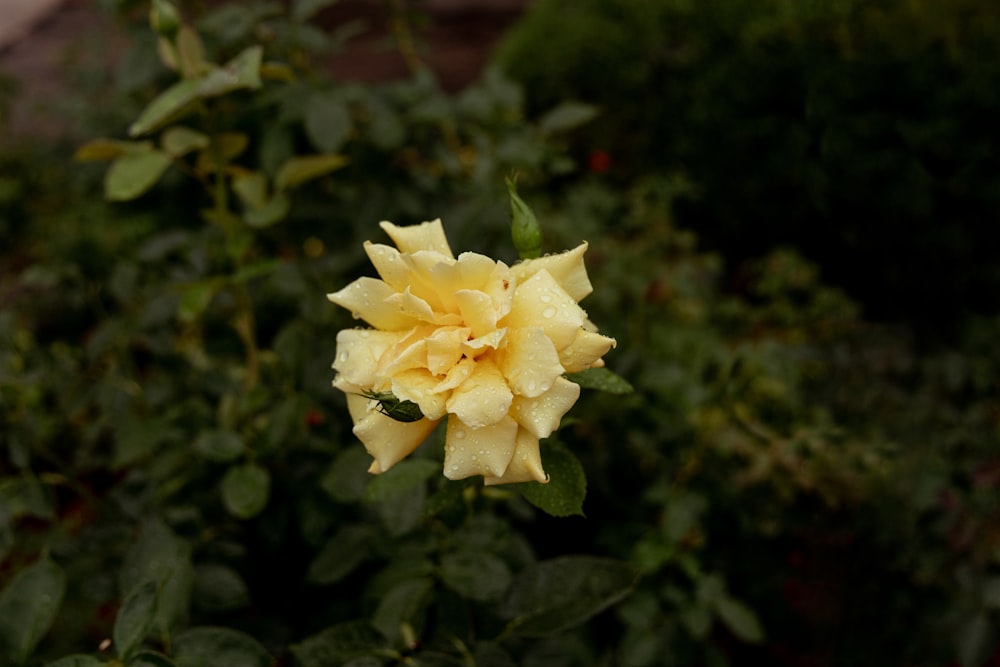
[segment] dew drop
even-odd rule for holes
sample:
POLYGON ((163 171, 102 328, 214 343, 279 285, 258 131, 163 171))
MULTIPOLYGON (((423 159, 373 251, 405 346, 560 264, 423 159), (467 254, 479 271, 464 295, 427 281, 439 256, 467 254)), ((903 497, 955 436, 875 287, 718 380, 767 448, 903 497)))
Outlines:
POLYGON ((467 434, 465 430, 461 429, 456 429, 455 433, 454 434, 457 439, 463 439, 465 438, 467 434))
POLYGON ((360 319, 361 317, 361 315, 359 311, 352 311, 352 317, 355 319, 360 319))
POLYGON ((338 357, 338 361, 342 363, 347 361, 349 356, 349 354, 347 351, 343 351, 339 353, 338 357))
POLYGON ((527 385, 527 388, 528 392, 534 392, 537 386, 535 380, 530 380, 527 385))
POLYGON ((550 319, 555 315, 556 311, 555 307, 549 306, 544 309, 542 313, 543 317, 550 319))
POLYGON ((544 303, 550 303, 552 300, 551 294, 545 293, 540 296, 540 300, 544 303))

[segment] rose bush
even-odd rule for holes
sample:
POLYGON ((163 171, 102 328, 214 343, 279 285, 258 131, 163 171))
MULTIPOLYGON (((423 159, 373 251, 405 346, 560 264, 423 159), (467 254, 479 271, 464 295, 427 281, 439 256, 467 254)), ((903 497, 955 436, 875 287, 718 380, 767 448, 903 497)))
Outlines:
POLYGON ((564 253, 526 260, 511 266, 471 251, 453 257, 440 220, 407 227, 380 223, 399 249, 366 241, 365 250, 382 279, 363 277, 327 297, 375 329, 347 329, 338 333, 334 386, 346 393, 355 434, 374 458, 369 473, 384 473, 418 447, 444 417, 448 416, 444 468, 445 477, 455 480, 483 474, 486 485, 548 480, 539 454, 539 439, 550 435, 579 396, 580 387, 562 375, 604 365, 602 357, 616 342, 599 334, 578 303, 593 290, 583 261, 586 242, 564 253), (421 418, 400 417, 386 407, 383 397, 420 407, 421 418))

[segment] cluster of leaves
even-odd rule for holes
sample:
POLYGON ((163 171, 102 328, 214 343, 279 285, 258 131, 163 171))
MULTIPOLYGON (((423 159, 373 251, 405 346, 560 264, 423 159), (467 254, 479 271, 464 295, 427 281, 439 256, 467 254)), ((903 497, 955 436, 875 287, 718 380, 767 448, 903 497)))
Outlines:
MULTIPOLYGON (((440 474, 443 447, 436 437, 413 458, 378 478, 366 474, 368 455, 352 435, 346 410, 329 385, 334 333, 353 323, 323 297, 352 278, 364 263, 360 244, 383 218, 412 223, 430 214, 445 217, 456 244, 487 249, 499 244, 510 216, 502 178, 516 171, 527 184, 573 168, 559 149, 559 133, 586 119, 590 111, 571 104, 533 123, 524 121, 520 89, 494 73, 456 98, 444 95, 426 70, 411 79, 376 87, 332 83, 319 77, 289 38, 248 45, 257 35, 313 35, 307 20, 330 2, 298 1, 286 9, 276 4, 222 6, 193 24, 163 20, 169 3, 153 3, 160 56, 174 81, 132 75, 122 95, 147 99, 128 129, 133 138, 87 141, 75 154, 83 162, 111 160, 108 170, 63 174, 64 194, 46 215, 3 231, 13 239, 0 312, 0 416, 6 455, 0 466, 0 551, 5 573, 0 600, 0 656, 5 664, 177 666, 299 664, 505 664, 543 662, 559 636, 585 654, 583 639, 568 632, 629 593, 638 573, 626 563, 605 556, 536 552, 519 529, 542 507, 555 514, 579 514, 585 488, 579 462, 555 439, 546 444, 546 461, 559 483, 484 492, 478 484, 448 483, 440 474), (99 177, 110 206, 93 196, 99 177)), ((12 188, 34 185, 11 178, 12 188)))
POLYGON ((587 416, 588 517, 600 528, 597 541, 644 573, 639 588, 617 611, 626 631, 618 658, 625 665, 713 664, 725 655, 736 664, 773 655, 786 664, 946 664, 981 665, 997 648, 1000 569, 996 509, 998 500, 997 353, 984 344, 1000 324, 997 320, 975 320, 955 348, 922 352, 904 332, 863 322, 857 306, 840 291, 821 284, 817 268, 789 249, 775 249, 745 271, 739 298, 722 292, 724 266, 717 256, 695 252, 693 235, 673 227, 670 203, 692 186, 683 180, 654 178, 638 182, 624 199, 600 180, 574 187, 543 216, 567 238, 580 233, 603 239, 594 256, 596 278, 613 289, 596 293, 588 311, 628 345, 615 354, 615 366, 636 388, 614 406, 590 395, 579 408, 587 416))
POLYGON ((898 0, 787 3, 779 0, 581 0, 544 0, 510 33, 498 56, 503 68, 530 91, 531 103, 543 106, 559 99, 579 99, 602 107, 601 119, 578 139, 582 148, 611 150, 616 172, 626 177, 649 170, 684 173, 697 187, 678 204, 678 222, 697 231, 704 245, 722 252, 731 268, 779 243, 794 245, 823 267, 824 275, 863 302, 871 315, 919 325, 932 334, 954 334, 955 315, 967 310, 989 314, 1000 305, 996 271, 998 239, 990 220, 1000 197, 996 181, 998 133, 992 120, 1000 108, 995 86, 1000 58, 1000 15, 977 0, 946 2, 898 0))
POLYGON ((167 67, 155 67, 156 42, 138 40, 102 134, 116 137, 139 117, 132 140, 104 139, 81 147, 80 158, 112 160, 109 171, 19 169, 3 179, 2 209, 18 212, 0 266, 0 610, 0 658, 5 664, 59 667, 418 665, 528 666, 737 664, 764 657, 787 664, 980 664, 994 647, 1000 609, 996 377, 998 320, 975 321, 958 349, 922 356, 903 334, 865 324, 851 300, 820 282, 817 269, 790 250, 775 250, 740 274, 739 298, 722 291, 724 265, 672 222, 676 202, 691 198, 691 182, 657 175, 612 188, 605 175, 573 173, 563 133, 594 115, 586 105, 563 104, 529 123, 520 88, 493 71, 457 97, 443 95, 425 70, 404 81, 372 86, 329 82, 309 64, 338 40, 312 28, 308 20, 330 2, 224 4, 191 25, 157 22, 167 67), (550 251, 589 239, 588 265, 597 290, 586 301, 590 317, 620 344, 607 360, 637 391, 602 373, 578 374, 581 385, 623 392, 612 399, 589 391, 542 453, 551 484, 483 488, 478 480, 451 482, 441 477, 442 433, 384 475, 372 477, 341 400, 329 387, 335 331, 357 324, 323 297, 367 267, 361 245, 382 218, 405 224, 440 215, 455 246, 514 261, 507 234, 510 211, 503 179, 516 170, 522 198, 536 210, 550 251))

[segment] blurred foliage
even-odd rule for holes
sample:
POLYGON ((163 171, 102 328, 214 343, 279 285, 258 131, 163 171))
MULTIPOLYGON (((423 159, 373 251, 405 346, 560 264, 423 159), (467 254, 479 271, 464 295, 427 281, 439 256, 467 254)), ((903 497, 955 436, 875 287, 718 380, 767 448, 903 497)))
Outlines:
MULTIPOLYGON (((983 665, 995 653, 1000 632, 1000 496, 997 318, 968 319, 954 346, 924 353, 907 330, 867 324, 854 301, 822 281, 817 267, 789 248, 770 248, 727 279, 725 263, 675 224, 675 210, 703 186, 661 171, 620 182, 600 159, 582 173, 567 156, 566 134, 593 117, 593 108, 568 101, 529 121, 521 87, 493 71, 458 96, 444 96, 427 73, 381 86, 334 83, 319 75, 317 55, 337 46, 307 27, 311 10, 325 3, 300 0, 286 11, 273 4, 221 5, 195 23, 207 62, 223 63, 260 44, 261 64, 283 62, 293 74, 209 97, 183 124, 206 138, 241 132, 246 148, 228 160, 199 165, 198 149, 173 155, 167 125, 135 139, 169 155, 169 164, 125 203, 100 200, 106 170, 32 147, 2 150, 0 267, 0 653, 5 664, 34 666, 370 665, 724 665, 764 659, 778 665, 983 665), (382 218, 405 224, 441 216, 454 246, 514 261, 505 178, 517 171, 519 195, 537 212, 547 251, 589 240, 588 265, 596 290, 585 302, 590 316, 620 342, 607 361, 635 390, 614 395, 586 391, 557 436, 542 445, 545 463, 575 453, 586 475, 585 515, 556 518, 539 513, 516 489, 448 481, 441 476, 441 434, 383 476, 372 477, 341 397, 329 387, 335 332, 356 323, 323 297, 367 269, 361 246, 382 218), (271 194, 283 163, 322 152, 346 161, 288 190, 288 210, 268 225, 257 225, 233 184, 247 171, 264 174, 271 194)), ((93 136, 118 137, 161 92, 184 77, 158 66, 145 27, 104 96, 118 100, 79 118, 93 136)))
POLYGON ((1000 12, 994 4, 970 0, 841 0, 826 2, 787 2, 783 0, 542 0, 504 40, 496 60, 530 92, 529 105, 541 109, 556 100, 577 99, 602 107, 600 119, 578 138, 578 151, 601 149, 610 153, 621 182, 648 170, 683 173, 697 186, 677 206, 679 224, 697 231, 704 245, 722 252, 733 270, 777 243, 793 245, 822 266, 826 276, 861 301, 871 317, 914 324, 930 337, 954 337, 956 316, 969 312, 990 314, 1000 306, 996 225, 992 224, 999 199, 996 116, 1000 108, 1000 12))

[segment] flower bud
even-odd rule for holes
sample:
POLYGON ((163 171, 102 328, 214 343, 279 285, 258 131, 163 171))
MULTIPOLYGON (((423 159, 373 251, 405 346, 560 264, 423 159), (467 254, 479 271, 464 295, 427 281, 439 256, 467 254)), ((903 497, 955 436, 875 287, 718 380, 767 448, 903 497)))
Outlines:
POLYGON ((529 206, 517 195, 515 183, 510 178, 506 181, 511 202, 512 216, 512 224, 511 231, 513 243, 518 252, 521 259, 532 259, 541 256, 542 238, 542 231, 535 215, 529 206))
POLYGON ((168 0, 153 0, 151 6, 149 19, 150 25, 155 32, 164 37, 171 39, 177 32, 181 23, 179 13, 173 4, 168 0))

